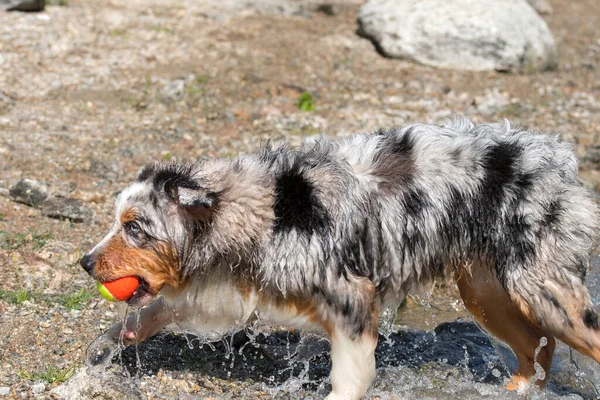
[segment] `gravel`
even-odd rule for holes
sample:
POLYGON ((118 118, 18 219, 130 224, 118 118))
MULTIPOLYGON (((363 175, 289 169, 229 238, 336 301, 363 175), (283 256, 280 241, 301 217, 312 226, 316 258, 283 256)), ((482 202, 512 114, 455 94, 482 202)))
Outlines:
MULTIPOLYGON (((81 367, 88 344, 121 317, 122 309, 101 299, 76 261, 103 237, 112 223, 115 197, 146 163, 165 159, 193 161, 215 156, 229 156, 258 149, 263 141, 286 139, 293 145, 321 133, 337 136, 415 122, 440 122, 459 113, 478 121, 510 119, 511 123, 561 134, 562 138, 571 142, 582 157, 581 176, 588 187, 599 188, 598 149, 600 142, 600 3, 596 0, 551 0, 554 12, 544 17, 559 47, 558 70, 528 75, 441 70, 380 56, 369 41, 356 35, 359 1, 330 1, 335 12, 318 11, 319 2, 277 1, 268 2, 210 1, 205 2, 69 0, 65 6, 48 5, 43 13, 0 12, 0 188, 11 188, 23 178, 48 183, 50 196, 78 199, 96 215, 82 223, 46 217, 39 210, 15 201, 0 189, 0 390, 10 389, 9 398, 34 397, 32 387, 48 372, 67 374, 81 367), (185 80, 183 98, 166 104, 162 99, 162 88, 183 76, 185 80), (295 104, 305 90, 311 94, 315 111, 303 112, 295 104)), ((189 370, 161 369, 160 365, 140 379, 138 387, 144 397, 163 398, 244 393, 250 398, 258 398, 268 377, 252 380, 208 376, 189 370)), ((47 385, 42 397, 60 384, 41 380, 47 385)))

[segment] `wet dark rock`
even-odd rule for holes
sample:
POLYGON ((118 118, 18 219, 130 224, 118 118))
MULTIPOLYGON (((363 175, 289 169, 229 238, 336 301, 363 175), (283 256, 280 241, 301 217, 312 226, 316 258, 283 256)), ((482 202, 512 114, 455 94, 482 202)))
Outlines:
MULTIPOLYGON (((270 334, 258 333, 247 330, 208 345, 200 341, 195 336, 164 332, 138 345, 139 365, 135 348, 131 347, 120 353, 115 344, 101 337, 89 346, 86 362, 89 367, 87 372, 79 371, 76 375, 86 374, 92 381, 111 382, 105 389, 124 393, 128 390, 137 390, 122 380, 123 375, 143 377, 167 374, 175 378, 190 379, 191 374, 208 382, 255 382, 261 385, 276 387, 285 383, 291 378, 300 378, 301 391, 313 392, 318 399, 329 390, 327 382, 331 367, 329 341, 322 336, 311 334, 301 334, 296 331, 280 330, 270 334)), ((440 324, 432 331, 423 331, 403 329, 386 337, 380 336, 376 356, 380 388, 386 376, 409 374, 414 382, 421 377, 426 380, 434 375, 446 382, 444 376, 465 381, 465 388, 477 384, 486 384, 501 391, 515 364, 515 356, 505 347, 493 342, 474 323, 458 320, 440 324), (432 375, 431 371, 441 372, 432 375)), ((67 398, 99 398, 86 395, 91 383, 71 383, 70 379, 64 386, 70 387, 66 392, 60 387, 53 392, 69 393, 67 398)), ((566 387, 551 374, 548 390, 559 395, 576 396, 583 394, 566 387)), ((390 392, 401 386, 397 378, 384 382, 390 392)), ((314 398, 301 395, 289 398, 314 398)), ((114 395, 105 394, 105 398, 112 399, 114 395)))
MULTIPOLYGON (((324 337, 313 335, 303 336, 298 333, 280 331, 268 335, 258 334, 252 343, 241 331, 234 336, 233 344, 238 358, 247 362, 234 362, 232 369, 226 358, 231 338, 213 344, 214 351, 207 345, 200 345, 194 336, 185 336, 167 333, 156 336, 139 346, 142 370, 137 370, 135 349, 129 348, 123 352, 122 359, 130 373, 156 374, 159 369, 182 371, 190 369, 220 379, 234 378, 240 380, 264 381, 264 376, 275 376, 274 384, 281 384, 292 376, 298 376, 305 368, 304 360, 310 360, 309 377, 316 385, 329 376, 331 363, 329 355, 330 345, 324 337), (292 367, 280 374, 279 372, 289 367, 289 359, 292 367), (248 365, 256 366, 252 371, 248 365)), ((386 337, 380 336, 376 354, 377 368, 403 365, 412 368, 418 368, 427 363, 444 361, 448 365, 469 370, 475 381, 500 384, 509 374, 503 360, 511 355, 509 351, 501 348, 502 357, 498 356, 497 347, 474 323, 457 321, 441 324, 433 331, 401 330, 386 337)))
POLYGON ((40 207, 42 203, 49 195, 48 188, 45 184, 39 181, 27 179, 22 179, 15 184, 9 191, 10 195, 13 200, 36 208, 40 207))
POLYGON ((71 198, 56 198, 52 197, 45 200, 42 204, 42 212, 46 217, 61 219, 68 219, 75 222, 82 222, 91 220, 94 215, 92 210, 79 200, 71 198))
POLYGON ((45 0, 0 0, 0 10, 13 11, 40 11, 44 10, 45 6, 45 0))

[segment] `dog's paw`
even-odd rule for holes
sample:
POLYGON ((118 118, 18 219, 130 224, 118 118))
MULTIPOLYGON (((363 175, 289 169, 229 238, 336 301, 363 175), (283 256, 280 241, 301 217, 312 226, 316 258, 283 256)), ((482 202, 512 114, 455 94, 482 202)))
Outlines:
POLYGON ((514 375, 510 380, 506 387, 507 391, 517 391, 517 393, 522 394, 528 391, 530 387, 530 383, 528 379, 522 376, 514 375))

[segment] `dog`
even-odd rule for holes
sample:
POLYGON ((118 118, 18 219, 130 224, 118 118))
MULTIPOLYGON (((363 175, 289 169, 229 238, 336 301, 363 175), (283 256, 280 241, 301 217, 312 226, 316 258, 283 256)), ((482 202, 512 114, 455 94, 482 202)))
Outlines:
MULTIPOLYGON (((123 329, 125 344, 140 342, 173 321, 213 339, 242 328, 253 317, 271 323, 325 332, 331 341, 331 399, 358 399, 364 396, 375 377, 375 348, 377 343, 379 311, 443 276, 453 276, 465 305, 477 322, 488 332, 511 347, 519 362, 507 389, 526 389, 535 373, 535 362, 548 372, 557 338, 600 363, 600 322, 584 282, 598 226, 598 209, 592 196, 577 179, 578 165, 572 146, 552 136, 511 128, 509 123, 476 125, 465 119, 455 119, 442 126, 418 124, 330 141, 324 137, 294 150, 285 146, 227 159, 212 159, 199 164, 157 163, 144 168, 135 182, 117 196, 115 224, 105 238, 80 260, 82 267, 100 283, 127 276, 139 277, 141 284, 129 303, 143 307, 138 327, 131 321, 113 326, 107 334, 115 339, 123 329)), ((534 382, 542 387, 546 378, 534 382)))

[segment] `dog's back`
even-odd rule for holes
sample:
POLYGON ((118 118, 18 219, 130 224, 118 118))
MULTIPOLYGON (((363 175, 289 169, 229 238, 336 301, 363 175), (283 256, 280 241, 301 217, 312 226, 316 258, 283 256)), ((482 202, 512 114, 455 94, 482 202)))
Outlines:
MULTIPOLYGON (((493 260, 502 285, 518 286, 519 278, 526 272, 563 271, 566 280, 584 277, 597 219, 595 202, 577 180, 577 161, 570 145, 560 142, 556 138, 531 132, 510 129, 508 125, 474 125, 459 119, 448 126, 414 125, 401 129, 354 136, 339 142, 319 142, 296 152, 281 152, 271 160, 273 173, 278 177, 292 175, 303 177, 311 185, 301 189, 306 198, 298 211, 304 218, 293 221, 284 214, 280 220, 307 224, 305 229, 294 226, 299 247, 281 249, 272 261, 289 260, 301 251, 303 257, 313 257, 315 265, 327 263, 330 270, 342 268, 350 273, 370 278, 379 289, 405 293, 408 285, 435 277, 447 267, 479 258, 493 260), (320 242, 320 255, 310 251, 315 241, 320 242)), ((320 271, 309 267, 307 273, 313 282, 320 271)), ((290 189, 279 186, 279 193, 290 189)), ((288 233, 276 230, 275 235, 288 233)), ((293 179, 295 185, 302 179, 293 179)))

